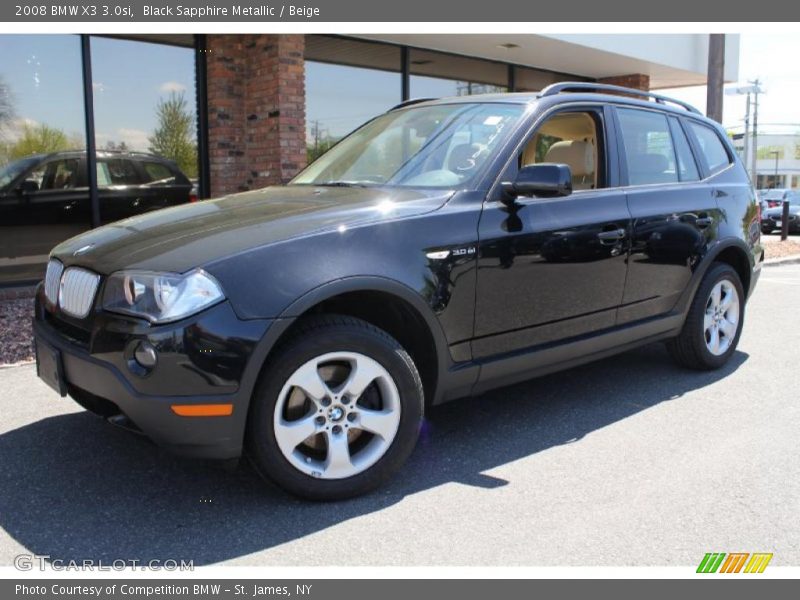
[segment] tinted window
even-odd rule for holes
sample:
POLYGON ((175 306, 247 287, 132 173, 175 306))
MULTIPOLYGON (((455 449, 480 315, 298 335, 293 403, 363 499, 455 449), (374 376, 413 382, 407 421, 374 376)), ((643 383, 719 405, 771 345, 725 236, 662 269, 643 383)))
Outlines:
POLYGON ((626 157, 629 183, 635 185, 677 182, 678 176, 675 161, 675 153, 666 116, 655 112, 632 109, 618 109, 619 118, 626 157))
POLYGON ((683 130, 675 119, 671 119, 673 139, 677 156, 679 177, 681 181, 695 181, 699 180, 699 173, 687 138, 683 130))
POLYGON ((40 177, 42 178, 38 181, 40 190, 61 190, 77 188, 80 184, 79 177, 80 160, 72 158, 53 161, 46 164, 42 170, 37 169, 33 171, 27 179, 32 179, 36 180, 40 177))
POLYGON ((143 162, 142 165, 146 175, 146 182, 154 182, 174 178, 174 176, 170 169, 165 164, 154 162, 143 162))
POLYGON ((18 177, 27 169, 34 165, 39 159, 35 158, 28 159, 24 159, 13 162, 1 168, 0 169, 0 188, 5 186, 18 177))
POLYGON ((730 158, 723 144, 718 135, 714 130, 707 126, 690 120, 689 124, 699 143, 701 151, 704 156, 709 169, 712 174, 719 172, 730 164, 730 158))
POLYGON ((139 177, 133 164, 132 161, 124 159, 98 159, 97 166, 97 172, 98 186, 135 185, 139 183, 139 177))

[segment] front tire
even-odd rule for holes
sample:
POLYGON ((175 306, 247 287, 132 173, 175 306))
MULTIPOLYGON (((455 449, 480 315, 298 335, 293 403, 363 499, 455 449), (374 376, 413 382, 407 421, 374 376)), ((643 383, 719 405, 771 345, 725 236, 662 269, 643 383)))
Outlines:
POLYGON ((332 315, 311 318, 299 324, 293 335, 275 351, 275 355, 268 362, 252 399, 247 436, 248 455, 259 473, 295 495, 314 500, 338 500, 363 494, 381 485, 401 467, 415 447, 423 414, 424 399, 421 381, 412 359, 399 343, 385 332, 360 319, 332 315))
POLYGON ((712 370, 722 367, 734 353, 741 334, 744 316, 745 296, 739 275, 730 265, 722 263, 714 263, 703 278, 690 307, 688 315, 680 334, 668 342, 667 346, 673 359, 680 365, 697 370, 712 370))

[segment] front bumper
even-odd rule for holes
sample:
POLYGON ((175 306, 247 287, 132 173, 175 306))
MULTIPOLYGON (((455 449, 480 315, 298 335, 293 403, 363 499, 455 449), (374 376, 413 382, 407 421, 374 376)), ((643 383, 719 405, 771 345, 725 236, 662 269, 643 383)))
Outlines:
MULTIPOLYGON (((767 219, 762 219, 761 224, 762 231, 769 230, 773 230, 780 229, 781 226, 776 223, 781 220, 780 218, 776 219, 772 219, 766 218, 767 219)), ((800 219, 793 217, 791 217, 788 222, 789 231, 795 231, 800 230, 800 219)))
POLYGON ((105 315, 95 317, 91 330, 83 341, 68 335, 69 329, 60 329, 59 317, 45 310, 41 292, 37 293, 36 312, 33 325, 35 337, 59 352, 67 391, 76 398, 95 397, 103 404, 103 414, 117 413, 126 417, 149 438, 174 453, 198 458, 227 459, 240 457, 250 397, 263 357, 268 349, 262 347, 273 320, 240 321, 227 301, 180 322, 161 326, 151 326, 134 319, 105 315), (232 404, 232 414, 224 416, 180 416, 173 410, 172 405, 204 405, 208 404, 232 404), (141 341, 146 341, 157 348, 159 359, 153 370, 144 374, 132 361, 132 349, 141 341))

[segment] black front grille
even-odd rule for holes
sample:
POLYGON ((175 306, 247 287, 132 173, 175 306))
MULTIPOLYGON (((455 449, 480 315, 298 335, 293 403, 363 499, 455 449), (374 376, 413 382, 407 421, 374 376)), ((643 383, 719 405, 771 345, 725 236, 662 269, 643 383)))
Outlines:
POLYGON ((59 318, 49 311, 44 311, 45 320, 50 326, 69 340, 69 341, 82 347, 88 349, 90 341, 91 335, 90 331, 81 328, 71 324, 59 318))

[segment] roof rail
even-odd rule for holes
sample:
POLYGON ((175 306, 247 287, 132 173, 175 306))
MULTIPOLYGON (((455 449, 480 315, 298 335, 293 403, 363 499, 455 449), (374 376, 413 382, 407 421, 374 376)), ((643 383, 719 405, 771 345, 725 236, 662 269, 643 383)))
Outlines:
POLYGON ((388 112, 389 112, 402 108, 416 104, 433 100, 437 100, 437 98, 428 97, 426 98, 417 98, 406 100, 392 107, 388 112))
POLYGON ((559 82, 548 86, 541 91, 538 97, 544 97, 556 95, 563 92, 575 92, 582 91, 587 92, 596 91, 594 92, 620 93, 654 99, 657 103, 662 104, 670 103, 681 107, 690 112, 697 114, 702 114, 697 108, 683 101, 647 91, 607 84, 587 82, 559 82))

